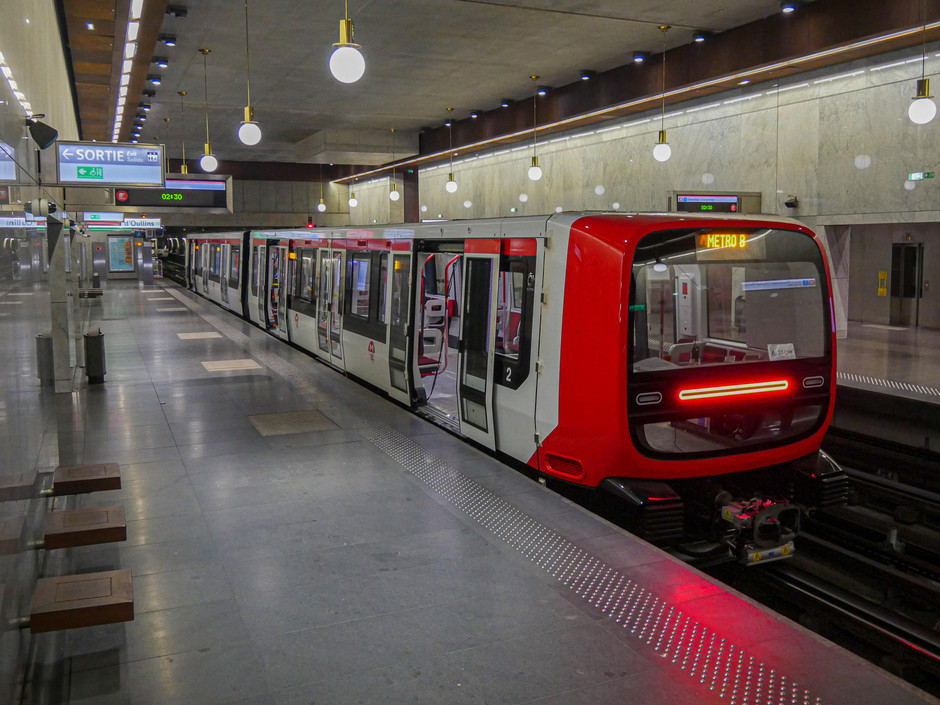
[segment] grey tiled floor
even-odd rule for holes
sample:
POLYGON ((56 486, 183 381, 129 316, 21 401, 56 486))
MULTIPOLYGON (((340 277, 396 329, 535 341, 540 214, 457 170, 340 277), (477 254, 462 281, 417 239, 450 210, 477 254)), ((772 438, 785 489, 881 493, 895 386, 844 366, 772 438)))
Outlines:
POLYGON ((124 504, 128 520, 128 542, 72 550, 75 572, 127 568, 134 574, 135 621, 72 631, 66 641, 70 702, 85 705, 135 704, 468 703, 725 703, 731 700, 646 642, 491 530, 484 519, 473 518, 384 451, 363 428, 380 427, 426 452, 427 463, 440 461, 549 529, 564 542, 628 576, 632 584, 687 614, 718 639, 727 639, 807 689, 810 703, 916 703, 924 700, 866 664, 722 588, 463 443, 211 305, 175 290, 188 304, 186 312, 159 312, 150 290, 111 285, 94 314, 106 335, 108 381, 63 401, 39 389, 31 378, 30 323, 17 315, 0 319, 5 362, 0 417, 10 449, 3 463, 47 470, 60 462, 119 462, 123 489, 79 498, 79 507, 124 504), (339 429, 263 438, 247 418, 251 415, 313 409, 321 411, 339 429), (208 373, 201 361, 252 357, 261 369, 208 373), (270 365, 275 358, 302 377, 305 389, 289 382, 270 365), (176 333, 212 331, 217 324, 223 338, 181 340, 176 333))

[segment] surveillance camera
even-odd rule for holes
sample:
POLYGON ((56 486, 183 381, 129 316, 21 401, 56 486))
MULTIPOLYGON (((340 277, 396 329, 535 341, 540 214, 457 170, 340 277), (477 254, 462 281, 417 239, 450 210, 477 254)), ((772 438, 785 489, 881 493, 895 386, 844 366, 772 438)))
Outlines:
POLYGON ((799 206, 799 202, 798 197, 789 194, 783 204, 788 208, 796 208, 799 206))

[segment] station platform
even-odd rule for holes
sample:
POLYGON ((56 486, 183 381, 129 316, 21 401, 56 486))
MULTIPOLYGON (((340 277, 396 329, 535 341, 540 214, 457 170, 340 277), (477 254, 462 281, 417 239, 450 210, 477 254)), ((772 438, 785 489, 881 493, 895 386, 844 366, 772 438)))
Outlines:
POLYGON ((744 705, 911 704, 938 701, 679 562, 289 346, 174 285, 139 288, 136 283, 111 283, 102 298, 87 304, 106 337, 107 381, 71 395, 40 391, 35 375, 33 337, 43 329, 41 289, 1 309, 0 423, 9 446, 0 473, 36 468, 45 473, 60 463, 119 463, 124 488, 80 497, 79 508, 124 504, 127 519, 127 542, 71 549, 73 572, 131 569, 137 614, 133 622, 72 630, 56 651, 69 704, 98 705, 155 703, 280 705, 361 703, 718 704, 744 705))
POLYGON ((849 322, 847 336, 837 342, 838 385, 940 405, 940 330, 925 328, 907 328, 895 326, 849 322))

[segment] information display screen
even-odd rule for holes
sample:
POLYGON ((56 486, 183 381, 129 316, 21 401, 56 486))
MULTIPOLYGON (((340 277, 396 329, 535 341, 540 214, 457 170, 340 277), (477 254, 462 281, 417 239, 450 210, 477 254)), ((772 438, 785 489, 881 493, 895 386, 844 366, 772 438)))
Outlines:
POLYGON ((684 212, 727 212, 734 213, 739 211, 739 197, 732 195, 696 194, 677 194, 677 210, 684 212))
POLYGON ((133 237, 121 236, 108 238, 109 252, 109 271, 114 272, 123 272, 134 271, 133 252, 133 237))
POLYGON ((696 257, 699 261, 766 260, 766 245, 764 240, 768 232, 767 230, 749 230, 709 229, 700 231, 696 237, 696 257))
POLYGON ((115 190, 115 206, 172 207, 185 207, 227 209, 228 195, 226 181, 204 180, 177 180, 167 178, 164 188, 124 188, 115 190))
POLYGON ((67 142, 60 140, 56 142, 58 179, 60 183, 89 186, 162 185, 164 180, 163 161, 163 148, 159 145, 146 145, 106 144, 95 142, 67 142))

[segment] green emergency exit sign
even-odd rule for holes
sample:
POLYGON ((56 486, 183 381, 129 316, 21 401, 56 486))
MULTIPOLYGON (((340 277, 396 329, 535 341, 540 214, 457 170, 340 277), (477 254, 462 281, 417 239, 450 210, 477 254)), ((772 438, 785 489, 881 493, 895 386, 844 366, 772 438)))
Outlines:
POLYGON ((97 166, 77 166, 76 173, 78 179, 88 179, 101 180, 104 176, 104 171, 103 167, 97 166))

